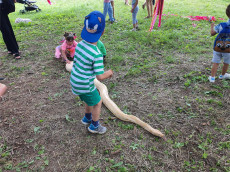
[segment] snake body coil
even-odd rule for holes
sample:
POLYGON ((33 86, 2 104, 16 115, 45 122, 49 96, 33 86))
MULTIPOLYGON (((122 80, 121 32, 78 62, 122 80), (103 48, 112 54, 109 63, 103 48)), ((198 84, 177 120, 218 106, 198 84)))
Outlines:
POLYGON ((102 83, 96 79, 95 78, 94 83, 96 87, 99 91, 104 105, 118 118, 124 121, 126 121, 134 123, 142 127, 146 130, 153 134, 154 135, 162 138, 165 139, 164 133, 163 135, 159 130, 153 128, 148 124, 142 121, 138 118, 137 117, 132 115, 128 115, 122 112, 119 108, 110 98, 108 94, 108 91, 106 86, 102 83))

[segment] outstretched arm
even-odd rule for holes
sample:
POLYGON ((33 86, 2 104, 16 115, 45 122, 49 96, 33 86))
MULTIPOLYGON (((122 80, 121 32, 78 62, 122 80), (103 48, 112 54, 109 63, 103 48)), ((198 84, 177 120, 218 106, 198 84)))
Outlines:
POLYGON ((1 95, 2 97, 5 92, 6 92, 7 88, 6 85, 0 83, 0 102, 2 98, 1 99, 1 95))
POLYGON ((216 32, 214 29, 214 23, 211 23, 211 36, 213 36, 217 33, 216 32))
POLYGON ((113 73, 113 71, 111 70, 109 70, 100 75, 96 75, 96 78, 100 81, 101 81, 108 78, 112 77, 113 73))

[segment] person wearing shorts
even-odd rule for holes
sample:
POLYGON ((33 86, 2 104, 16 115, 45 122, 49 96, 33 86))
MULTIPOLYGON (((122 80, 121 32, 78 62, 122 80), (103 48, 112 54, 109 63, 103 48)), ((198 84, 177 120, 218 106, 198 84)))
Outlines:
MULTIPOLYGON (((213 57, 212 61, 213 65, 211 71, 211 76, 208 77, 209 81, 213 83, 215 82, 215 76, 217 72, 218 67, 221 62, 222 59, 223 61, 223 66, 221 75, 219 75, 219 79, 230 79, 230 74, 227 73, 228 68, 230 63, 230 50, 227 51, 229 52, 218 52, 214 50, 213 51, 213 57)), ((214 28, 214 23, 211 23, 211 35, 213 36, 220 32, 224 29, 228 30, 228 37, 230 37, 230 4, 229 4, 226 9, 226 14, 228 18, 229 18, 227 22, 218 24, 214 28), (225 26, 224 28, 221 26, 225 26)), ((230 49, 230 47, 227 48, 230 49)))
POLYGON ((81 121, 84 125, 89 125, 88 130, 92 133, 96 133, 101 134, 105 133, 107 129, 99 123, 99 119, 101 111, 102 100, 94 84, 94 79, 96 78, 101 81, 112 76, 114 71, 110 70, 104 72, 103 55, 97 46, 97 43, 104 32, 105 26, 105 17, 100 11, 94 11, 85 17, 84 27, 81 33, 82 41, 78 43, 75 52, 73 67, 71 73, 70 82, 72 89, 73 94, 78 95, 81 100, 85 102, 85 115, 81 121))

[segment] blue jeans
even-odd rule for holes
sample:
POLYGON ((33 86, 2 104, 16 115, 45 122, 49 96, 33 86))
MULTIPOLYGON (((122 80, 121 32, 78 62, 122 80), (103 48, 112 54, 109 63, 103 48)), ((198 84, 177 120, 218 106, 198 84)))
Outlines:
POLYGON ((109 18, 110 21, 115 21, 115 19, 113 17, 113 10, 110 2, 108 3, 104 3, 104 9, 103 14, 106 19, 107 12, 109 16, 109 18))
POLYGON ((132 14, 132 16, 133 24, 137 24, 138 23, 137 19, 136 19, 139 8, 137 5, 132 14))

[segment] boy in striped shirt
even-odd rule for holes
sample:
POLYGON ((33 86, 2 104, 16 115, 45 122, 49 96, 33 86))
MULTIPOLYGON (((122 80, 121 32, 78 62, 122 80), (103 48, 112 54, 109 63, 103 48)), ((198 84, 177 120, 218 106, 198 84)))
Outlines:
POLYGON ((83 40, 79 42, 75 50, 74 62, 73 67, 71 73, 70 81, 72 88, 73 94, 78 95, 81 100, 85 102, 85 115, 81 121, 82 123, 86 125, 90 124, 88 129, 91 133, 95 133, 102 134, 106 132, 106 127, 102 126, 99 122, 99 117, 100 117, 102 101, 100 96, 94 84, 94 79, 96 78, 101 81, 112 76, 114 71, 110 70, 104 72, 103 57, 102 53, 100 51, 97 46, 97 43, 104 31, 105 27, 105 17, 100 11, 94 11, 85 17, 84 26, 82 31, 81 36, 83 40))

